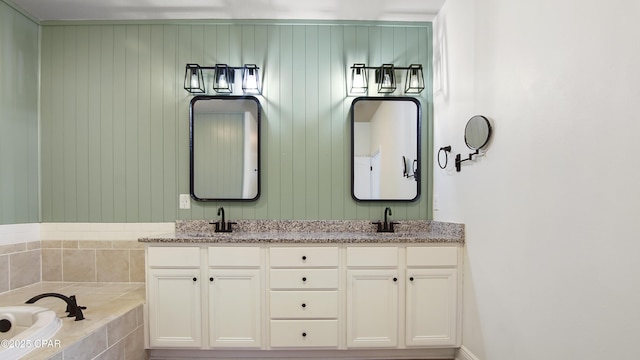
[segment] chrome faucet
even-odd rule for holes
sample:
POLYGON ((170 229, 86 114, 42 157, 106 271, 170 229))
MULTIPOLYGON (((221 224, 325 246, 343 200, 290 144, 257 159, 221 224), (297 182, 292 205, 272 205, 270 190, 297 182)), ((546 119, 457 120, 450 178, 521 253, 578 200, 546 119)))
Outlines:
POLYGON ((392 212, 390 208, 391 207, 386 207, 384 211, 384 222, 376 221, 378 222, 373 222, 371 223, 377 225, 377 232, 394 232, 395 230, 393 225, 398 224, 398 222, 389 222, 387 217, 392 215, 392 212))
POLYGON ((43 293, 32 298, 26 301, 27 304, 32 304, 41 299, 47 297, 55 297, 63 300, 67 303, 67 307, 65 311, 69 313, 67 317, 76 317, 75 321, 79 321, 84 319, 82 310, 87 308, 83 306, 78 306, 75 295, 68 297, 64 295, 56 293, 43 293))
POLYGON ((222 207, 218 208, 217 216, 221 216, 221 219, 215 222, 211 222, 210 224, 214 224, 215 226, 215 231, 216 233, 221 232, 232 232, 232 225, 238 223, 229 221, 230 222, 225 222, 225 214, 224 209, 225 208, 222 207))

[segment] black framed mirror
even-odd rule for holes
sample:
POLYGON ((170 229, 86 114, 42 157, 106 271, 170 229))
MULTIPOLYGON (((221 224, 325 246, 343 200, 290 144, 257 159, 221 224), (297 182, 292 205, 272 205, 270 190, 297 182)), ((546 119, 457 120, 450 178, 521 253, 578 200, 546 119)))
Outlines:
POLYGON ((259 100, 253 96, 216 96, 202 95, 193 97, 190 103, 189 115, 190 121, 190 194, 195 201, 256 201, 260 195, 260 134, 261 108, 259 100))
POLYGON ((351 123, 351 154, 352 158, 351 179, 352 197, 357 201, 416 201, 420 195, 421 133, 421 105, 417 99, 410 97, 357 97, 352 103, 350 111, 351 123))

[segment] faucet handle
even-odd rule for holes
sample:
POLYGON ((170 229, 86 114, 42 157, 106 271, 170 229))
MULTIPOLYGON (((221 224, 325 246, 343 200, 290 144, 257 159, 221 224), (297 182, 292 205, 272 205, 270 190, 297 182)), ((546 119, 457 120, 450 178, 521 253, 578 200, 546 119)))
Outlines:
POLYGON ((232 232, 232 225, 236 225, 237 223, 238 222, 234 222, 228 221, 227 224, 227 230, 228 232, 232 232))
POLYGON ((371 222, 371 224, 377 225, 377 232, 381 232, 383 229, 383 223, 380 221, 374 221, 376 222, 371 222))
POLYGON ((67 312, 70 314, 67 316, 72 317, 70 316, 75 316, 75 310, 78 306, 77 305, 76 297, 75 295, 71 295, 69 298, 70 300, 67 304, 67 306, 65 312, 67 312))
POLYGON ((395 231, 394 226, 395 225, 400 223, 398 222, 391 221, 393 222, 389 222, 389 230, 390 232, 394 232, 395 231))
POLYGON ((84 319, 84 315, 83 314, 82 309, 86 309, 86 307, 77 305, 76 295, 72 295, 69 297, 70 301, 67 305, 67 309, 66 311, 70 313, 66 316, 69 317, 76 317, 75 321, 79 321, 84 319))
POLYGON ((82 309, 86 309, 86 307, 82 306, 78 306, 76 311, 75 316, 76 317, 75 321, 79 321, 84 319, 84 315, 83 314, 82 309))

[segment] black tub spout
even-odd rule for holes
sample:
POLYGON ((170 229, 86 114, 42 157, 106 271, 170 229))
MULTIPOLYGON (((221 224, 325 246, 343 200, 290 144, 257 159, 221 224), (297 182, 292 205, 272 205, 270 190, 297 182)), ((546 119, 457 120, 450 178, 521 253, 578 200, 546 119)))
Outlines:
POLYGON ((75 295, 68 297, 64 295, 56 293, 43 293, 32 298, 26 301, 27 304, 32 304, 39 300, 43 298, 50 297, 55 297, 61 299, 67 303, 66 312, 69 312, 68 317, 76 317, 75 321, 79 321, 85 319, 81 310, 87 308, 83 306, 78 306, 75 295))

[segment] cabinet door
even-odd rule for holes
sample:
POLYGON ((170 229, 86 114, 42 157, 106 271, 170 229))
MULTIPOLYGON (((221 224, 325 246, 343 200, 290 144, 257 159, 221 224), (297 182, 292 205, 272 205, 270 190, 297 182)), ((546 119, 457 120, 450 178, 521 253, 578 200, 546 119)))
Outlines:
POLYGON ((357 270, 347 270, 347 346, 352 348, 371 347, 397 347, 398 320, 398 269, 377 270, 359 269, 357 270))
POLYGON ((261 344, 260 336, 261 330, 261 286, 259 269, 210 269, 209 274, 209 313, 210 347, 260 348, 261 344))
POLYGON ((457 269, 408 269, 406 276, 406 346, 456 346, 457 305, 457 269))
POLYGON ((201 311, 200 268, 195 269, 149 269, 149 316, 150 346, 155 347, 201 347, 201 311))

